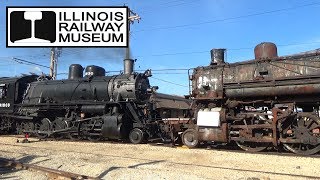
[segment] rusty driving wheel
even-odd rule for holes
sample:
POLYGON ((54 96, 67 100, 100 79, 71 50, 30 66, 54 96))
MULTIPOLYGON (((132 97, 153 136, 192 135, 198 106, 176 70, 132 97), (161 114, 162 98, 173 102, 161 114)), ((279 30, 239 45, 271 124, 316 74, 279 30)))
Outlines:
POLYGON ((287 138, 300 141, 302 143, 287 143, 283 144, 286 149, 294 153, 304 155, 309 155, 314 154, 320 151, 320 122, 319 117, 315 116, 310 113, 298 113, 296 117, 290 126, 290 128, 287 132, 287 138))
MULTIPOLYGON (((270 143, 268 142, 253 142, 249 140, 248 141, 242 140, 238 141, 236 141, 236 144, 243 150, 250 152, 258 152, 262 151, 266 149, 270 146, 270 143)), ((252 129, 251 131, 248 129, 240 129, 239 132, 244 138, 244 140, 246 136, 258 138, 258 137, 262 138, 269 135, 270 131, 270 129, 252 129)), ((253 118, 244 120, 243 121, 239 121, 240 125, 252 125, 265 124, 269 124, 268 120, 262 118, 258 116, 253 118)))
POLYGON ((265 150, 267 147, 268 149, 269 143, 255 142, 248 142, 240 141, 236 141, 236 144, 242 149, 249 152, 259 152, 265 150))
POLYGON ((194 129, 187 129, 187 130, 183 132, 182 137, 183 138, 181 138, 184 145, 190 148, 194 148, 198 146, 199 144, 198 134, 196 130, 194 129))

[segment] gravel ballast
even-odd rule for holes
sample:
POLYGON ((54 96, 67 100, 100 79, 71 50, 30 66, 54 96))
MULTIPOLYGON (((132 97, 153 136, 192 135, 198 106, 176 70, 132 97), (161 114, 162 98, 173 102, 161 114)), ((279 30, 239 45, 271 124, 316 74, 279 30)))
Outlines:
MULTIPOLYGON (((138 145, 106 142, 95 143, 87 142, 49 141, 41 141, 31 138, 31 143, 16 143, 17 137, 0 136, 0 157, 14 159, 24 163, 36 164, 36 165, 104 179, 311 179, 320 177, 320 160, 319 156, 308 157, 294 156, 283 156, 275 154, 252 154, 233 151, 197 149, 175 148, 145 144, 138 145)), ((38 172, 22 171, 13 171, 5 172, 0 170, 0 178, 18 177, 18 179, 48 179, 46 176, 38 172)))

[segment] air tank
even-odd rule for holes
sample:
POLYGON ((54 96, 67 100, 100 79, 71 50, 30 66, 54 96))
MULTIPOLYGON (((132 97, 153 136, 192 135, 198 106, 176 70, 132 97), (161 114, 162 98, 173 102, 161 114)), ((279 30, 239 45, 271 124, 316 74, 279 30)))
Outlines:
POLYGON ((77 79, 79 79, 83 77, 83 67, 79 64, 73 64, 69 66, 69 70, 68 79, 72 80, 77 79))
POLYGON ((85 73, 86 77, 91 76, 105 76, 105 69, 99 66, 91 65, 89 66, 87 66, 85 70, 85 73))
POLYGON ((224 58, 225 50, 227 49, 212 49, 210 52, 211 56, 211 60, 210 65, 216 65, 223 64, 224 62, 224 58))
POLYGON ((274 43, 268 42, 264 42, 259 44, 254 48, 255 59, 268 59, 276 57, 278 57, 277 52, 277 47, 274 43))

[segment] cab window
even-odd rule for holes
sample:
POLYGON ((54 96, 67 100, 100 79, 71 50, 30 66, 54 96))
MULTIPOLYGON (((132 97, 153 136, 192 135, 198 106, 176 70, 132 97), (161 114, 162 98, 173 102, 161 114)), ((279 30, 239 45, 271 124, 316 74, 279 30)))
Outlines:
POLYGON ((5 84, 0 84, 0 99, 5 99, 7 94, 7 89, 5 84))

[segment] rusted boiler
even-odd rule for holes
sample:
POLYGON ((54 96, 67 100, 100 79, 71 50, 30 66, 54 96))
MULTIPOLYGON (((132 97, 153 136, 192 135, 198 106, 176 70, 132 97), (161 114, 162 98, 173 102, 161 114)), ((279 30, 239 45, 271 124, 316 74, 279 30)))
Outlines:
POLYGON ((280 98, 285 100, 288 96, 297 97, 297 98, 302 95, 316 95, 320 93, 320 50, 305 54, 279 57, 277 55, 277 47, 272 43, 262 43, 255 47, 255 55, 256 59, 237 63, 225 63, 223 59, 219 60, 216 60, 217 57, 223 57, 224 51, 220 49, 211 51, 212 55, 211 66, 203 67, 199 67, 195 69, 192 81, 193 89, 192 94, 195 99, 218 98, 235 98, 244 99, 262 97, 269 97, 269 99, 280 98))
POLYGON ((247 61, 232 63, 226 63, 224 60, 225 49, 211 49, 211 61, 209 66, 195 68, 190 78, 192 85, 191 96, 194 101, 195 118, 197 119, 197 125, 187 130, 183 135, 183 141, 186 145, 191 147, 196 145, 200 141, 210 141, 227 143, 234 140, 242 149, 252 151, 260 151, 271 145, 275 146, 284 145, 287 149, 299 154, 311 154, 320 151, 320 127, 319 114, 320 92, 320 49, 303 53, 287 56, 282 56, 278 57, 276 44, 266 42, 258 45, 254 48, 255 59, 247 61))

